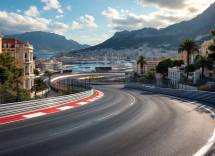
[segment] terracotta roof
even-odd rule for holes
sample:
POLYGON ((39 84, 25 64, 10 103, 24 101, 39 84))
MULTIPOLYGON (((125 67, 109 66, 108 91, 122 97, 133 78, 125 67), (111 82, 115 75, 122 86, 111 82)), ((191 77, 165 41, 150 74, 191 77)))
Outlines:
MULTIPOLYGON (((26 45, 26 44, 16 39, 7 38, 3 38, 2 41, 2 48, 4 48, 4 44, 8 44, 6 45, 11 44, 11 48, 14 48, 15 46, 15 41, 17 41, 17 44, 26 45)), ((8 47, 8 46, 7 45, 7 47, 8 47)))

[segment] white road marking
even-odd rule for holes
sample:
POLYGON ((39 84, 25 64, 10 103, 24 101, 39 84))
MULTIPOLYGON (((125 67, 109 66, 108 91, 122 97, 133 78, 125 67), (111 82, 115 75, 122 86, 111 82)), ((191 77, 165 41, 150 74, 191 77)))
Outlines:
MULTIPOLYGON (((204 146, 195 154, 193 155, 196 156, 204 156, 210 149, 214 144, 215 142, 215 128, 213 133, 212 136, 204 146)), ((191 102, 191 103, 196 105, 202 108, 203 108, 212 114, 214 119, 215 119, 215 113, 209 109, 203 106, 193 102, 191 102)))
POLYGON ((69 106, 63 106, 65 107, 56 108, 60 110, 65 110, 70 109, 75 107, 69 106))
POLYGON ((40 112, 36 113, 27 115, 23 115, 23 117, 30 118, 38 117, 39 116, 46 115, 46 113, 40 112))
POLYGON ((76 104, 84 105, 88 103, 89 102, 80 102, 76 104))
POLYGON ((91 102, 96 100, 91 99, 87 101, 91 101, 91 102))

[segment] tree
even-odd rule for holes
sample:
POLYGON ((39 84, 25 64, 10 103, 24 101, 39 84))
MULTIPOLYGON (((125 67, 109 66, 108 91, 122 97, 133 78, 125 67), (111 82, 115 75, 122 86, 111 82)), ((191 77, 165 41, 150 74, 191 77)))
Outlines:
POLYGON ((137 64, 140 64, 142 76, 143 78, 143 66, 148 64, 147 63, 147 62, 144 56, 140 56, 138 60, 137 59, 137 64))
MULTIPOLYGON (((189 70, 190 72, 194 72, 196 68, 195 69, 194 64, 189 64, 189 70)), ((185 68, 185 74, 187 71, 187 65, 185 68)))
MULTIPOLYGON (((10 73, 10 75, 7 80, 8 81, 10 82, 10 85, 15 84, 16 84, 17 80, 21 78, 23 75, 24 77, 24 69, 22 68, 20 68, 14 65, 15 58, 13 57, 8 53, 1 53, 0 56, 0 66, 4 67, 4 71, 7 67, 7 69, 10 73)), ((23 84, 21 83, 23 82, 19 81, 20 83, 18 84, 23 84)))
POLYGON ((182 66, 180 65, 184 64, 184 60, 180 59, 172 59, 173 62, 172 63, 173 68, 175 66, 182 66))
POLYGON ((21 80, 21 78, 24 74, 24 69, 22 68, 20 68, 14 65, 15 58, 13 57, 8 53, 1 53, 0 56, 0 86, 1 84, 0 91, 0 97, 1 103, 7 103, 20 101, 27 100, 31 99, 31 98, 27 90, 20 87, 20 84, 24 84, 23 83, 21 80))
POLYGON ((214 62, 215 60, 215 52, 211 52, 213 53, 208 54, 208 58, 211 58, 214 62))
POLYGON ((153 71, 151 71, 144 77, 147 79, 156 79, 156 75, 154 74, 157 72, 153 71))
POLYGON ((0 65, 5 66, 3 67, 7 67, 13 65, 14 65, 15 59, 15 57, 12 57, 10 53, 1 53, 0 56, 0 65))
MULTIPOLYGON (((215 38, 214 38, 213 39, 214 43, 208 46, 208 49, 213 52, 215 52, 215 38)), ((213 30, 211 30, 211 34, 213 37, 215 37, 215 29, 213 30)))
POLYGON ((44 90, 46 87, 46 85, 42 78, 35 78, 34 81, 34 87, 33 85, 31 91, 35 91, 35 96, 36 98, 36 93, 37 91, 44 90))
POLYGON ((0 66, 0 74, 1 72, 0 77, 0 84, 3 85, 4 85, 6 81, 7 81, 12 77, 12 73, 6 68, 8 67, 0 66))
POLYGON ((49 70, 45 70, 45 74, 50 74, 51 72, 49 70))
POLYGON ((38 58, 35 56, 33 56, 33 60, 36 60, 38 58))
POLYGON ((168 58, 164 59, 158 63, 158 65, 156 67, 156 71, 157 73, 161 73, 162 74, 164 79, 165 79, 165 78, 168 74, 168 68, 171 67, 178 66, 182 66, 180 65, 185 63, 184 62, 183 60, 175 59, 168 58))
POLYGON ((195 58, 194 67, 197 69, 201 67, 202 69, 202 80, 204 76, 204 69, 207 68, 208 70, 212 70, 213 68, 213 60, 212 59, 207 57, 208 56, 197 55, 195 58))
POLYGON ((151 69, 149 70, 151 71, 155 71, 157 70, 153 68, 151 69))
POLYGON ((35 69, 34 70, 34 75, 38 76, 39 75, 39 71, 35 69))
POLYGON ((188 65, 187 74, 187 78, 188 80, 189 72, 189 62, 190 64, 189 60, 190 61, 189 57, 190 59, 190 54, 195 54, 193 53, 199 52, 199 47, 197 43, 194 39, 186 39, 184 40, 180 43, 178 47, 178 51, 179 53, 183 53, 185 50, 187 53, 187 67, 188 65))

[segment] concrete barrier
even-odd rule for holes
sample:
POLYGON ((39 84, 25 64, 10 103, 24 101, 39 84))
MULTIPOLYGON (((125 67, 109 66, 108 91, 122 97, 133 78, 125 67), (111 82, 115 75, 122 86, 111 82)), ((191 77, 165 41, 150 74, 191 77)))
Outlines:
POLYGON ((143 90, 157 93, 161 94, 165 94, 178 97, 187 98, 191 99, 204 101, 212 103, 215 103, 215 92, 198 91, 185 90, 177 89, 162 88, 152 87, 142 85, 126 84, 125 84, 124 88, 131 88, 143 90))

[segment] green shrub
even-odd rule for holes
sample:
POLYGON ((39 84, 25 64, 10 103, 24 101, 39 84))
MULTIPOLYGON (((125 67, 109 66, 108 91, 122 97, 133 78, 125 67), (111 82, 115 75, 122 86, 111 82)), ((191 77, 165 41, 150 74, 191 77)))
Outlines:
POLYGON ((210 85, 204 85, 199 87, 199 91, 211 91, 212 89, 210 85))

